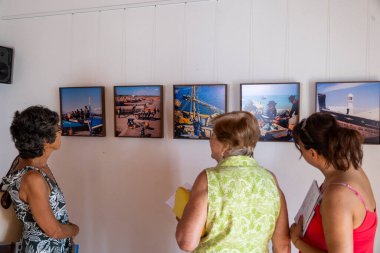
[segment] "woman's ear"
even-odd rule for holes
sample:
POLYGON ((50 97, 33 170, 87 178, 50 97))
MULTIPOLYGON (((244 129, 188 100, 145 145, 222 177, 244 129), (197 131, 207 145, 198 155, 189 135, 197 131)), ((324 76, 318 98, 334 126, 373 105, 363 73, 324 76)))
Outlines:
POLYGON ((228 155, 228 150, 230 149, 228 144, 224 144, 226 145, 223 145, 222 154, 222 158, 224 159, 226 155, 227 153, 228 155))
POLYGON ((319 159, 319 155, 317 151, 315 149, 311 148, 310 150, 309 148, 309 152, 311 152, 311 158, 316 161, 317 160, 319 159))

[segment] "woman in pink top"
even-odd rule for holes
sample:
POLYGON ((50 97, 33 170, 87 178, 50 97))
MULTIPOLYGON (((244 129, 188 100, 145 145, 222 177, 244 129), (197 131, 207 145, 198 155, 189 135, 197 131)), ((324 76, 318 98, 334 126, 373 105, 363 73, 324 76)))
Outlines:
POLYGON ((307 162, 321 171, 325 178, 321 187, 322 197, 315 209, 315 213, 308 227, 304 237, 302 237, 302 219, 297 223, 292 224, 290 230, 292 242, 302 253, 326 252, 333 253, 373 253, 373 247, 377 223, 376 204, 369 180, 361 166, 363 154, 361 145, 362 138, 359 132, 339 126, 334 117, 326 113, 314 113, 308 118, 303 120, 294 128, 293 133, 296 147, 307 162))

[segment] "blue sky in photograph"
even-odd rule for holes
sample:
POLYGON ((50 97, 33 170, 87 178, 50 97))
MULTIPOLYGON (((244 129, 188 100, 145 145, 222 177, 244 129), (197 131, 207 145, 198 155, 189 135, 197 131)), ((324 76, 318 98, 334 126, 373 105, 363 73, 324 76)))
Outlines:
POLYGON ((317 83, 317 93, 321 93, 326 94, 326 106, 347 106, 347 98, 348 94, 353 94, 353 104, 355 108, 355 111, 366 111, 375 109, 379 108, 380 100, 379 96, 380 92, 380 82, 376 82, 372 83, 317 83))
MULTIPOLYGON (((224 85, 196 85, 196 98, 201 101, 216 107, 225 112, 226 103, 225 98, 226 91, 224 85)), ((179 85, 174 87, 175 99, 179 100, 182 103, 181 110, 186 111, 190 111, 191 101, 184 99, 183 95, 188 96, 192 96, 193 86, 183 86, 179 85)), ((216 112, 213 110, 200 104, 199 109, 202 114, 212 114, 216 112)))
POLYGON ((62 103, 62 113, 65 114, 72 111, 79 109, 84 109, 85 106, 89 107, 89 97, 91 104, 91 112, 98 114, 102 114, 101 92, 101 88, 90 87, 88 88, 85 87, 81 88, 60 88, 62 103))
POLYGON ((254 96, 265 96, 272 95, 270 96, 281 95, 294 95, 298 94, 298 84, 296 83, 290 83, 284 84, 278 83, 280 84, 243 84, 242 87, 242 93, 245 97, 254 96))
POLYGON ((115 94, 118 95, 126 95, 145 96, 159 96, 160 94, 160 86, 125 86, 121 87, 116 87, 115 90, 115 94))
POLYGON ((261 105, 267 107, 269 101, 276 101, 276 108, 284 110, 290 110, 292 105, 289 100, 289 96, 294 95, 299 101, 298 87, 298 83, 281 83, 277 84, 242 84, 242 109, 244 110, 248 104, 253 102, 257 105, 261 105))

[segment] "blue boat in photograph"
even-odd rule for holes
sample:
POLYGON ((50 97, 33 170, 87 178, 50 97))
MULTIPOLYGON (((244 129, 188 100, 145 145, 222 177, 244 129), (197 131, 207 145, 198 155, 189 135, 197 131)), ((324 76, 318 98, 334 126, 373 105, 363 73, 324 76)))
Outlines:
POLYGON ((89 97, 88 108, 86 105, 84 112, 82 109, 74 111, 70 114, 71 113, 67 113, 63 116, 62 123, 63 131, 63 135, 84 135, 93 136, 100 135, 103 130, 103 122, 102 115, 98 115, 93 113, 91 109, 91 98, 89 97))

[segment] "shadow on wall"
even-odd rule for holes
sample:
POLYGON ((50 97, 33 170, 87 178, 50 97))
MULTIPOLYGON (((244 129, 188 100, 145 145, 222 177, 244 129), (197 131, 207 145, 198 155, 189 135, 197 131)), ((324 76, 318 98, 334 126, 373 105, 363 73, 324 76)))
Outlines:
POLYGON ((70 219, 80 227, 80 232, 76 240, 80 245, 81 251, 97 253, 106 252, 173 252, 174 237, 176 221, 170 209, 165 203, 176 188, 179 181, 172 179, 178 170, 176 154, 170 154, 162 145, 163 139, 145 139, 133 138, 129 139, 119 138, 108 143, 106 139, 92 141, 87 138, 83 141, 90 141, 91 149, 84 149, 75 144, 80 138, 65 138, 61 150, 57 152, 54 162, 57 169, 55 173, 63 189, 69 210, 70 219))
MULTIPOLYGON (((20 240, 22 231, 22 224, 17 218, 14 211, 13 205, 11 205, 8 209, 4 209, 4 208, 0 206, 0 243, 3 243, 16 242, 20 240)), ((0 193, 0 199, 3 194, 4 193, 0 193)))

